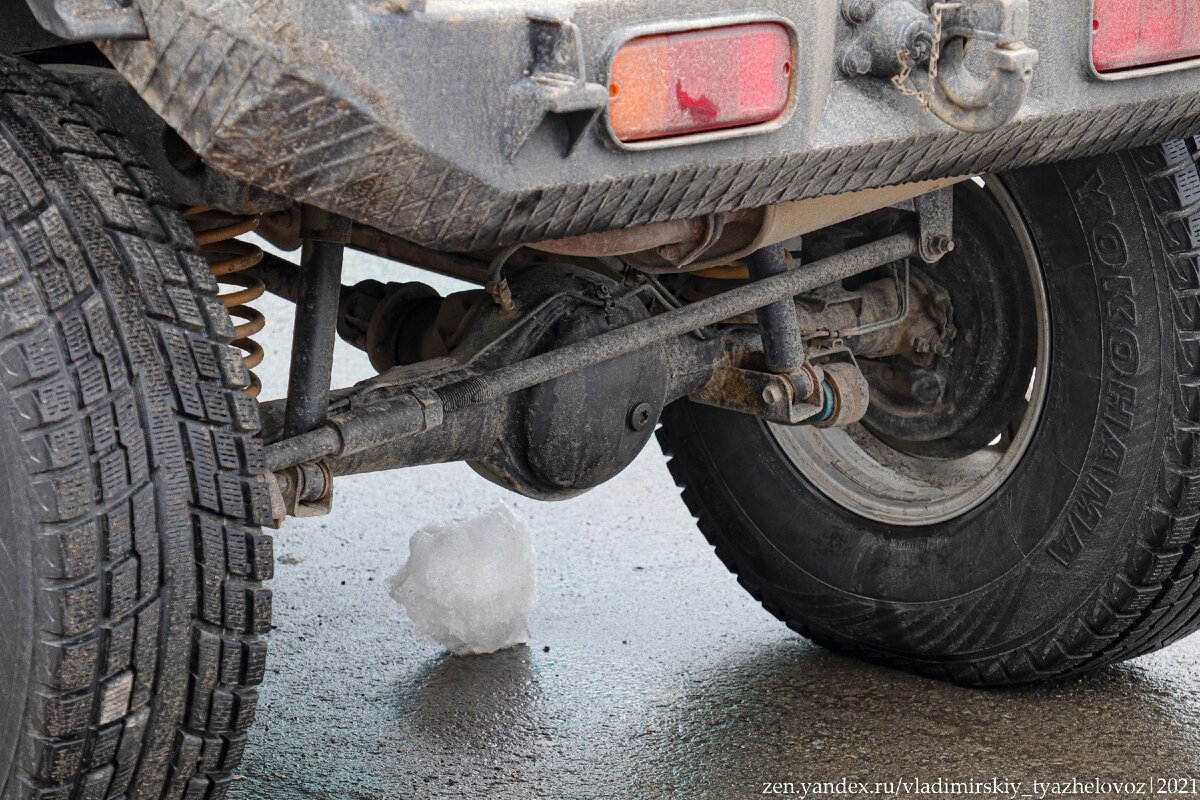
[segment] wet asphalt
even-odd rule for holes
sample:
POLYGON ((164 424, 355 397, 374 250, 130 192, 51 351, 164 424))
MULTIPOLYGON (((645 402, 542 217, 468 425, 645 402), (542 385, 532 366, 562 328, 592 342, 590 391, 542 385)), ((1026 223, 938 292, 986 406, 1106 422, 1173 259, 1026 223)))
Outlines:
MULTIPOLYGON (((332 517, 290 521, 276 536, 275 620, 268 673, 245 761, 231 796, 237 800, 389 800, 403 798, 748 798, 762 795, 766 783, 807 782, 963 779, 1023 781, 1022 792, 1034 792, 1033 780, 1106 779, 1124 781, 1200 776, 1200 640, 1069 682, 1003 691, 970 691, 870 666, 823 651, 787 630, 741 590, 696 530, 657 450, 649 449, 621 477, 581 498, 552 505, 523 500, 487 483, 464 465, 448 465, 339 480, 332 517), (425 526, 486 511, 503 501, 531 525, 538 553, 538 598, 528 646, 482 657, 458 658, 415 640, 411 625, 384 585, 404 562, 409 535, 425 526)), ((263 374, 267 397, 284 394, 291 313, 286 303, 262 304, 271 319, 263 374)), ((422 274, 355 255, 346 279, 413 280, 422 274)), ((372 374, 364 356, 339 344, 336 383, 342 386, 372 374)), ((1149 784, 1102 795, 1135 798, 1165 787, 1149 784)), ((453 283, 421 277, 446 292, 453 283)), ((1100 796, 1084 785, 1082 793, 1045 796, 1100 796)), ((897 790, 891 797, 933 796, 897 790)), ((835 791, 823 797, 868 796, 835 791)))

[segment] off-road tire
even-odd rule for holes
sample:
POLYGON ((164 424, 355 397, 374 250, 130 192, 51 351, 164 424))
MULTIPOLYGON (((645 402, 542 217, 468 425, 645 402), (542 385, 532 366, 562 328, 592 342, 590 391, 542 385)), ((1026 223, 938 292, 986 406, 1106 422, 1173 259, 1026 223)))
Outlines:
POLYGON ((921 673, 970 685, 1007 684, 1076 673, 1156 650, 1200 628, 1200 191, 1197 138, 1145 149, 1018 171, 1001 176, 1024 216, 1042 264, 1051 316, 1048 398, 1035 437, 1014 473, 986 503, 955 520, 916 528, 892 526, 861 517, 823 496, 794 469, 765 425, 751 418, 681 401, 667 409, 659 436, 685 501, 718 555, 756 599, 797 631, 834 648, 921 673))
POLYGON ((259 531, 269 512, 256 403, 240 391, 248 376, 230 343, 234 331, 191 233, 144 164, 89 103, 38 68, 0 56, 0 513, 0 798, 72 800, 186 798, 223 798, 243 751, 263 673, 271 594, 261 584, 273 571, 271 540, 259 531))

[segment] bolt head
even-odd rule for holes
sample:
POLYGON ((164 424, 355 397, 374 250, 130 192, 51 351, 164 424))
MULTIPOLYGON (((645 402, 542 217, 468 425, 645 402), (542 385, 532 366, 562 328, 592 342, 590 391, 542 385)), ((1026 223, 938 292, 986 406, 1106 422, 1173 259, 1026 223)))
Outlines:
POLYGON ((852 45, 843 53, 840 65, 841 71, 849 77, 859 77, 870 73, 873 65, 873 60, 870 53, 858 46, 852 45))
POLYGON ((655 420, 654 408, 649 403, 641 402, 634 405, 631 409, 627 419, 629 427, 636 432, 640 432, 646 430, 655 420))
POLYGON ((876 4, 875 0, 847 0, 843 6, 843 15, 851 24, 861 24, 866 22, 872 18, 876 12, 876 4))
POLYGON ((775 384, 770 384, 763 390, 762 395, 763 400, 770 406, 774 406, 782 404, 787 401, 787 397, 785 391, 779 386, 775 384))
POLYGON ((947 254, 954 251, 955 247, 955 243, 952 238, 941 235, 933 237, 932 242, 933 249, 942 254, 947 254))
POLYGON ((933 41, 931 32, 925 31, 919 31, 913 38, 909 50, 910 56, 915 62, 920 64, 927 63, 932 55, 933 45, 933 41))

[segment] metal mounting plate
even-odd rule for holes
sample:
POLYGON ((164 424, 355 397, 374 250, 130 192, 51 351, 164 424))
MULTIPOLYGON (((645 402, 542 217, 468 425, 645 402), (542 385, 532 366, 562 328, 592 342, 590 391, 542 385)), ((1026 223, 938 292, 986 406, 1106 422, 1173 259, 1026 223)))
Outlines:
POLYGON ((78 42, 96 40, 145 39, 148 35, 146 26, 140 11, 133 3, 119 0, 27 0, 30 8, 38 21, 46 30, 65 40, 78 42))

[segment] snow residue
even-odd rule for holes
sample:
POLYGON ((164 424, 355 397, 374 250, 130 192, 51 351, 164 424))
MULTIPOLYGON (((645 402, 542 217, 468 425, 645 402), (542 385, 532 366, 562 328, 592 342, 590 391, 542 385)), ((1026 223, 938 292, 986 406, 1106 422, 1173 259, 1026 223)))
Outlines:
POLYGON ((511 509, 502 505, 480 516, 418 531, 410 540, 408 561, 388 583, 389 594, 406 609, 420 638, 441 644, 456 655, 491 653, 529 641, 528 621, 534 607, 536 558, 529 528, 511 509))

